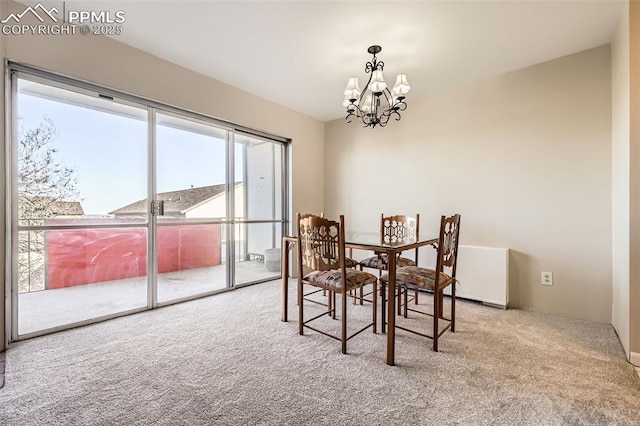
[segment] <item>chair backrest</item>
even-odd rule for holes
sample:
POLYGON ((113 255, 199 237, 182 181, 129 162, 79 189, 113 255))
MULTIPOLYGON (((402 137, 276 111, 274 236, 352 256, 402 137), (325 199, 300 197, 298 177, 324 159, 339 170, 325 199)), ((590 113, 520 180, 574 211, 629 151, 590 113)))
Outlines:
POLYGON ((388 245, 399 245, 407 243, 412 243, 418 241, 419 235, 419 213, 415 217, 403 215, 384 216, 382 213, 381 218, 381 243, 388 245))
POLYGON ((441 221, 438 247, 437 270, 443 272, 444 267, 451 268, 450 276, 455 278, 457 263, 457 256, 460 222, 460 214, 456 214, 449 217, 442 216, 441 221))
POLYGON ((298 244, 299 262, 300 274, 303 266, 315 270, 320 271, 344 268, 345 249, 344 240, 344 215, 340 216, 339 222, 330 220, 323 217, 311 214, 302 215, 298 212, 297 216, 298 230, 298 244))

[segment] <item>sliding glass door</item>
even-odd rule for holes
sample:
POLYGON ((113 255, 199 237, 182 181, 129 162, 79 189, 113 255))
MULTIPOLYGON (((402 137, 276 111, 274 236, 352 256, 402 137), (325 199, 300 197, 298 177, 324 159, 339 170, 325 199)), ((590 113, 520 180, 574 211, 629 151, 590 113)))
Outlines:
POLYGON ((34 79, 16 79, 14 122, 16 137, 12 148, 14 170, 10 202, 13 207, 12 234, 14 280, 14 319, 17 333, 22 335, 146 308, 147 304, 147 211, 143 209, 129 216, 114 216, 112 211, 131 200, 147 198, 147 110, 112 99, 101 98, 81 91, 44 83, 34 79))
POLYGON ((225 262, 227 246, 228 207, 227 162, 228 131, 199 120, 182 116, 157 113, 155 117, 156 155, 155 204, 157 208, 157 258, 157 280, 158 300, 160 304, 204 294, 226 288, 229 281, 225 262))
POLYGON ((281 274, 280 263, 281 254, 280 249, 283 232, 283 189, 285 185, 283 169, 284 161, 284 146, 265 139, 239 133, 235 137, 235 174, 241 176, 243 185, 236 190, 236 228, 238 244, 236 251, 236 259, 234 273, 236 285, 239 285, 276 277, 281 274))
POLYGON ((286 225, 287 179, 286 143, 195 114, 58 76, 14 65, 10 83, 11 116, 7 190, 9 242, 8 259, 10 282, 8 319, 12 341, 232 289, 237 286, 260 282, 279 277, 279 245, 286 225))

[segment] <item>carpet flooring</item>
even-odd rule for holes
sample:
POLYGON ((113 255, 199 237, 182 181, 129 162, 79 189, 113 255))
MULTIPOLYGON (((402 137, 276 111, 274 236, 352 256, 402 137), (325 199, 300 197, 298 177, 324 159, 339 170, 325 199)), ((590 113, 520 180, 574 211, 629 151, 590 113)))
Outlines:
MULTIPOLYGON (((280 322, 280 283, 272 282, 12 344, 6 353, 5 387, 0 390, 0 425, 449 425, 640 425, 640 381, 633 366, 628 363, 612 326, 515 310, 499 310, 467 301, 457 304, 457 332, 443 335, 438 353, 431 351, 431 342, 399 330, 396 342, 396 367, 385 364, 386 335, 367 331, 349 340, 348 355, 341 354, 339 342, 310 331, 299 337, 296 305, 292 303, 289 323, 280 322)), ((349 305, 350 330, 369 320, 370 306, 349 305)), ((411 325, 428 323, 427 317, 414 315, 404 322, 411 325)), ((323 325, 337 329, 337 321, 326 319, 323 325)), ((309 305, 309 316, 319 308, 309 305)), ((421 297, 421 303, 428 304, 429 297, 421 297)))

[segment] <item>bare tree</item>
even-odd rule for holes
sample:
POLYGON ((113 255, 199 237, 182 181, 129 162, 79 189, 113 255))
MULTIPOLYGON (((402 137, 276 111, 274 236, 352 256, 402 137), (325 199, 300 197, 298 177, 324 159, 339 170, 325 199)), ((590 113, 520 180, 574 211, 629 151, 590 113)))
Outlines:
MULTIPOLYGON (((63 215, 76 214, 77 206, 73 201, 78 199, 77 178, 75 170, 59 161, 57 157, 57 151, 53 143, 58 136, 56 128, 51 119, 45 116, 40 124, 34 128, 26 129, 21 125, 19 130, 17 187, 18 191, 18 218, 20 226, 35 226, 44 224, 45 220, 63 215)), ((21 231, 18 237, 18 256, 19 262, 18 275, 20 292, 44 289, 44 264, 45 260, 44 245, 45 235, 43 230, 21 231)))

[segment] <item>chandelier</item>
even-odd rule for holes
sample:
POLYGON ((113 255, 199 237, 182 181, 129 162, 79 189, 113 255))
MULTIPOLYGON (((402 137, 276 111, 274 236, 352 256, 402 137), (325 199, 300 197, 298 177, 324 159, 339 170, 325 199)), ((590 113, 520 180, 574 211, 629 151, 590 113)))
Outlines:
POLYGON ((350 77, 344 92, 345 97, 343 104, 347 112, 346 120, 349 124, 354 117, 360 119, 365 127, 374 127, 378 125, 384 128, 392 115, 398 122, 401 118, 400 111, 406 110, 405 95, 409 92, 410 87, 405 74, 398 74, 393 89, 389 90, 383 76, 384 61, 377 61, 376 54, 380 53, 382 48, 376 44, 368 48, 368 53, 373 55, 373 59, 365 64, 365 72, 370 74, 365 90, 361 92, 357 77, 350 77))

